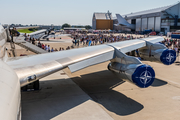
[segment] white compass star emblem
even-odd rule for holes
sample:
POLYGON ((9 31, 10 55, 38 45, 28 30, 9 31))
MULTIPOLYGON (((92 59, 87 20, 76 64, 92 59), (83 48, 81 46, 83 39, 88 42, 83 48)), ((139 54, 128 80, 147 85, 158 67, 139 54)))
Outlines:
POLYGON ((141 83, 143 83, 145 85, 151 81, 152 76, 150 72, 146 70, 147 71, 142 72, 139 78, 140 78, 141 83))
POLYGON ((166 56, 166 61, 170 63, 174 60, 174 55, 172 53, 168 53, 166 56))

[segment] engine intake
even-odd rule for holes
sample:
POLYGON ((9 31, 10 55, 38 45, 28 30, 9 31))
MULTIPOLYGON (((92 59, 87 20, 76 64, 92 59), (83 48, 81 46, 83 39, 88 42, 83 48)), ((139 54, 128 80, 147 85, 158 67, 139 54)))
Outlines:
POLYGON ((155 73, 152 67, 148 65, 140 65, 142 66, 138 66, 132 75, 132 81, 138 86, 144 88, 149 87, 154 81, 155 77, 155 73))
POLYGON ((160 57, 161 62, 166 65, 170 65, 174 63, 176 60, 176 52, 173 50, 167 49, 163 51, 160 57))

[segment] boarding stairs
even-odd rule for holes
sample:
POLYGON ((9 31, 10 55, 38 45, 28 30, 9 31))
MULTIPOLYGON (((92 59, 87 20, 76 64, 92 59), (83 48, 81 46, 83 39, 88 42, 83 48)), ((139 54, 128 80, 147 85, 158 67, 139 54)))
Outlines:
POLYGON ((24 40, 24 37, 14 37, 14 43, 24 48, 37 54, 41 54, 46 53, 48 52, 43 49, 38 47, 39 46, 33 45, 33 44, 28 42, 24 40))

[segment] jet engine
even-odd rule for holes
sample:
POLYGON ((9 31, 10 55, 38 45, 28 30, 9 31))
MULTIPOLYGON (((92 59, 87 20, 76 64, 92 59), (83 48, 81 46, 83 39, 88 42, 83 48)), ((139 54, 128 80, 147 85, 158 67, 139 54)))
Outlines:
POLYGON ((111 71, 118 73, 118 75, 122 80, 131 82, 132 83, 138 86, 138 87, 145 88, 149 87, 154 81, 155 77, 155 73, 152 67, 148 65, 144 64, 137 58, 130 56, 128 56, 121 52, 116 49, 115 55, 116 53, 116 58, 110 61, 112 62, 108 65, 108 69, 111 71))
POLYGON ((174 63, 176 60, 176 52, 174 50, 168 49, 163 45, 161 44, 148 44, 147 47, 145 47, 139 50, 140 57, 144 59, 145 60, 151 61, 158 62, 162 63, 166 65, 170 65, 174 63))
POLYGON ((127 81, 133 83, 139 87, 144 88, 149 87, 154 81, 155 77, 155 73, 152 67, 148 65, 142 64, 134 64, 126 65, 119 63, 115 62, 111 62, 108 66, 108 69, 111 71, 113 71, 119 74, 120 78, 125 81, 127 81))

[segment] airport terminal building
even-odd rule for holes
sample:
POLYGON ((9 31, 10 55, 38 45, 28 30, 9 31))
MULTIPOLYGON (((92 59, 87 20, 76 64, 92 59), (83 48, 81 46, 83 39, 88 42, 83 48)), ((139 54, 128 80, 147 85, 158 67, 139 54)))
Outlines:
MULTIPOLYGON (((134 24, 136 26, 134 31, 142 31, 151 29, 152 31, 168 33, 167 32, 178 30, 180 29, 180 3, 178 3, 173 5, 158 8, 147 10, 139 12, 132 13, 124 15, 123 16, 130 24, 134 24)), ((129 31, 133 31, 131 30, 123 28, 125 27, 117 26, 113 25, 113 30, 118 30, 122 31, 124 30, 129 31)), ((117 19, 115 16, 113 19, 113 24, 115 24, 117 23, 117 19)))

